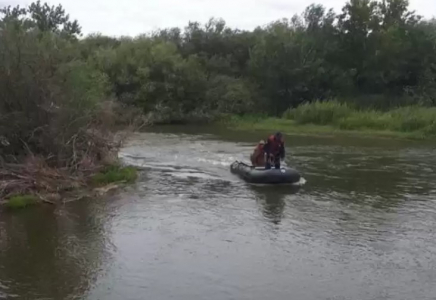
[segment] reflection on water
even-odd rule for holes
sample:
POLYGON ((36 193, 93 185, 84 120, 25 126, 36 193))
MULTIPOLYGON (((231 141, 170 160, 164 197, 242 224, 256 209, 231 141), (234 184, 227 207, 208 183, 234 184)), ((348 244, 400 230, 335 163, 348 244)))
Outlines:
POLYGON ((0 271, 0 299, 16 298, 21 299, 63 299, 84 294, 104 269, 103 262, 108 258, 110 246, 105 239, 106 235, 102 222, 94 215, 94 211, 90 212, 86 201, 64 210, 47 207, 27 210, 12 214, 8 213, 2 214, 0 225, 0 260, 1 264, 0 271))
POLYGON ((232 132, 207 128, 163 127, 148 133, 137 133, 119 155, 123 160, 142 169, 138 182, 108 199, 73 203, 54 209, 49 207, 12 214, 0 214, 0 299, 162 299, 333 299, 436 299, 436 277, 434 228, 436 224, 436 161, 432 145, 407 141, 291 136, 286 139, 288 147, 286 163, 297 168, 308 182, 302 186, 264 186, 247 184, 229 172, 229 165, 235 160, 247 161, 255 143, 265 134, 232 132))
POLYGON ((251 185, 251 189, 255 192, 256 199, 260 206, 261 211, 266 219, 277 225, 281 223, 281 220, 284 216, 284 211, 287 201, 291 202, 292 198, 291 195, 297 194, 301 187, 300 186, 288 185, 269 186, 265 185, 251 185))

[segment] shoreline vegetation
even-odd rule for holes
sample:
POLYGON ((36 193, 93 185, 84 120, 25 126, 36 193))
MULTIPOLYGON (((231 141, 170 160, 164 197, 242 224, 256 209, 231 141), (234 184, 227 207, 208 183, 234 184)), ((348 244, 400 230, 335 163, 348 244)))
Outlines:
POLYGON ((1 183, 2 192, 11 191, 9 195, 5 195, 1 201, 0 205, 9 210, 18 210, 44 203, 46 204, 55 205, 60 202, 64 203, 87 198, 94 198, 102 196, 113 190, 117 189, 126 184, 132 184, 137 179, 138 171, 136 168, 129 166, 122 166, 116 160, 109 164, 105 164, 85 175, 83 174, 79 175, 46 166, 36 166, 32 163, 21 166, 22 170, 11 171, 12 168, 17 168, 17 166, 10 167, 6 167, 1 173, 2 178, 1 183))
POLYGON ((346 132, 373 135, 400 136, 414 138, 432 138, 436 133, 436 19, 427 20, 410 10, 408 0, 346 0, 340 13, 317 4, 310 5, 303 12, 247 31, 228 27, 224 20, 211 18, 206 24, 191 21, 185 28, 165 28, 133 37, 111 37, 100 34, 82 35, 80 25, 67 14, 61 5, 51 6, 37 1, 26 7, 0 7, 0 203, 13 208, 32 206, 35 202, 56 204, 77 191, 86 190, 90 196, 116 187, 115 182, 133 182, 137 176, 135 169, 120 166, 116 155, 124 140, 118 133, 120 128, 128 132, 151 124, 217 123, 242 129, 276 130, 325 134, 346 132))
POLYGON ((416 106, 408 106, 385 111, 358 109, 354 108, 347 104, 336 101, 330 101, 328 102, 314 102, 302 105, 295 109, 291 109, 285 112, 281 118, 265 116, 248 115, 244 116, 225 116, 216 123, 237 130, 257 130, 280 131, 290 134, 331 135, 349 135, 356 136, 402 138, 419 140, 424 139, 432 139, 436 137, 436 108, 427 108, 416 106))

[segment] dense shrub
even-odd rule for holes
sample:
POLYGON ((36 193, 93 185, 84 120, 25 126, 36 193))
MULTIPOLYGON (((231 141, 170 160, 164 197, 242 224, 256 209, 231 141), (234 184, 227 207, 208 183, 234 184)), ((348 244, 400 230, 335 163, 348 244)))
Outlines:
POLYGON ((254 87, 248 81, 241 79, 237 79, 227 76, 215 76, 209 80, 206 94, 206 98, 208 109, 215 112, 240 114, 245 113, 251 113, 256 110, 255 105, 256 96, 253 92, 254 87))
POLYGON ((1 153, 6 161, 12 161, 30 154, 37 154, 46 157, 52 164, 62 166, 71 166, 77 164, 85 155, 95 158, 100 154, 100 146, 95 138, 96 132, 90 129, 103 128, 101 122, 108 121, 100 119, 103 99, 109 86, 106 75, 94 69, 84 62, 76 59, 76 48, 73 42, 65 40, 50 32, 28 32, 20 29, 7 27, 0 35, 0 89, 2 93, 0 104, 0 135, 5 140, 5 144, 1 149, 1 153))
POLYGON ((292 119, 301 124, 309 124, 307 123, 322 125, 335 124, 352 113, 352 109, 346 104, 341 103, 337 101, 328 101, 324 102, 316 101, 317 102, 303 104, 296 108, 286 111, 284 115, 285 118, 292 119))
POLYGON ((391 115, 371 110, 369 111, 355 111, 348 116, 340 120, 337 124, 340 129, 351 130, 365 129, 380 130, 389 130, 394 120, 392 119, 391 115))
POLYGON ((84 177, 92 173, 112 157, 112 150, 116 148, 111 131, 114 120, 113 106, 109 100, 110 85, 106 74, 98 70, 81 58, 79 43, 76 36, 81 32, 77 22, 71 22, 61 7, 49 7, 38 2, 31 5, 28 9, 8 8, 1 10, 3 17, 0 22, 0 198, 23 193, 31 193, 35 190, 54 193, 83 185, 84 177))
POLYGON ((430 108, 415 106, 408 106, 385 112, 374 110, 356 109, 351 107, 346 104, 342 104, 336 101, 331 101, 327 102, 314 102, 310 104, 304 104, 295 109, 289 110, 284 114, 284 118, 292 120, 299 124, 331 125, 346 130, 356 130, 363 129, 396 131, 409 133, 414 132, 419 132, 425 135, 431 135, 436 134, 436 108, 430 108))

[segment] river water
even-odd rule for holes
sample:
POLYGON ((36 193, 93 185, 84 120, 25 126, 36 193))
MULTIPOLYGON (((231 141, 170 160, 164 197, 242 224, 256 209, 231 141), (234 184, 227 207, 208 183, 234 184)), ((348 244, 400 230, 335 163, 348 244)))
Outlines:
POLYGON ((246 184, 229 172, 229 164, 235 160, 247 160, 256 142, 266 134, 259 134, 187 127, 164 127, 148 132, 134 134, 120 155, 125 162, 142 168, 137 183, 113 194, 104 199, 75 202, 56 207, 44 207, 0 215, 0 299, 90 299, 127 300, 152 299, 211 300, 236 299, 240 300, 391 299, 436 299, 436 158, 433 144, 383 139, 366 139, 326 137, 286 136, 287 150, 286 164, 299 169, 306 183, 300 186, 255 186, 246 184))

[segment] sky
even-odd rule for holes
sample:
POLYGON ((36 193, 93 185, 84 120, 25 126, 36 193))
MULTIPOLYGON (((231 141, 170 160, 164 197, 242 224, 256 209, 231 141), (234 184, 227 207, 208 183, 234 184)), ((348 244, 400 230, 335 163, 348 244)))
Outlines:
MULTIPOLYGON (((212 17, 224 19, 229 27, 249 30, 259 26, 265 25, 273 21, 284 18, 289 18, 304 11, 307 6, 313 3, 321 3, 328 8, 332 8, 339 13, 347 0, 125 0, 119 1, 107 0, 43 0, 40 2, 47 2, 51 5, 61 4, 70 15, 72 19, 77 19, 82 27, 82 32, 86 35, 92 33, 100 33, 112 36, 128 35, 133 36, 161 28, 176 27, 185 27, 189 21, 197 21, 204 24, 212 17)), ((427 18, 436 17, 436 0, 410 0, 410 8, 427 18)), ((34 1, 20 0, 0 0, 0 7, 9 5, 14 6, 18 5, 25 6, 34 1)))

